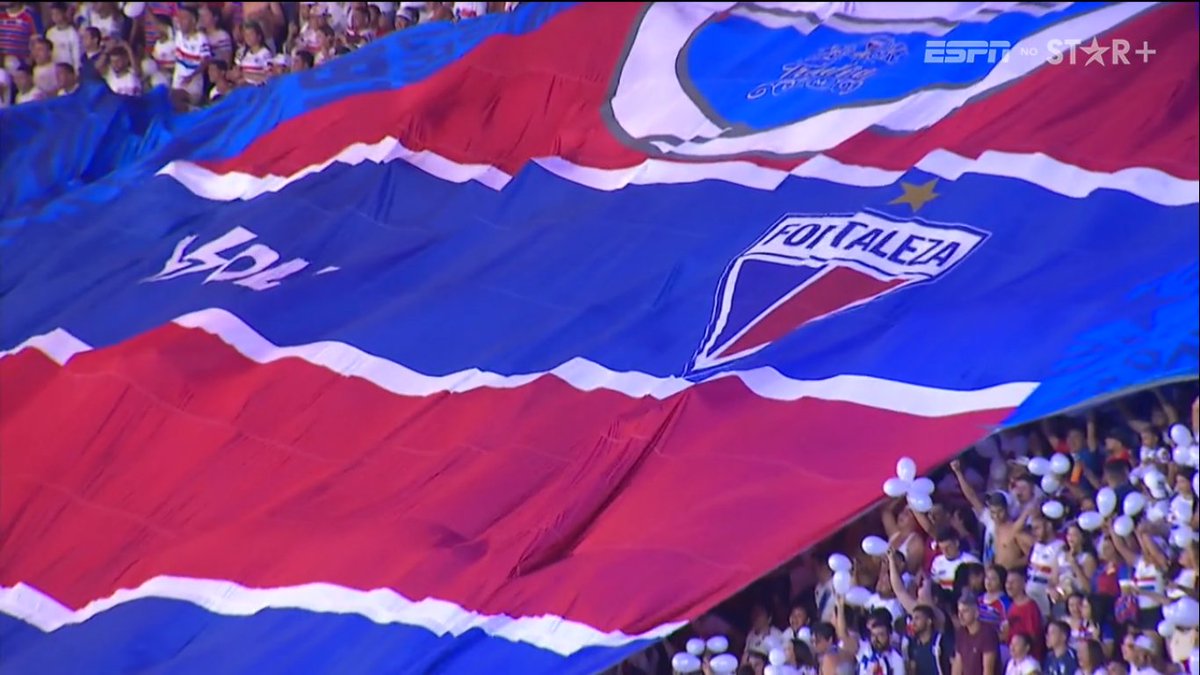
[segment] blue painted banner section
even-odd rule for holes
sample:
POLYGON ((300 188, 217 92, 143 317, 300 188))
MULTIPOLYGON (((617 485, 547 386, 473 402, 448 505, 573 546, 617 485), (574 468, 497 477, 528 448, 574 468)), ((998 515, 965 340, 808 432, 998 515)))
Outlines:
MULTIPOLYGON (((514 12, 488 15, 462 23, 437 22, 399 31, 317 69, 273 79, 263 88, 245 87, 235 90, 220 104, 184 115, 172 114, 164 87, 145 99, 118 96, 96 81, 73 96, 0 110, 0 177, 0 208, 8 229, 28 223, 17 217, 27 213, 39 224, 80 214, 91 203, 105 203, 123 196, 128 183, 147 178, 175 158, 212 159, 236 156, 260 136, 289 119, 353 95, 395 89, 417 82, 455 61, 490 37, 504 34, 517 35, 533 31, 575 3, 524 3, 514 12), (31 208, 56 195, 65 196, 35 214, 31 208)), ((10 233, 0 232, 1 241, 10 233)))
POLYGON ((1108 3, 1076 3, 1039 17, 1019 12, 1000 14, 987 23, 962 23, 943 33, 909 32, 892 33, 888 30, 911 30, 912 23, 879 24, 876 33, 844 32, 823 24, 799 40, 795 27, 771 28, 746 17, 729 16, 704 24, 691 40, 685 50, 686 71, 702 104, 728 123, 741 124, 758 131, 773 128, 840 108, 877 104, 898 100, 921 90, 964 87, 984 79, 1005 58, 1005 47, 996 47, 968 57, 952 45, 929 51, 940 63, 926 62, 929 40, 968 41, 987 47, 994 39, 1013 46, 1020 40, 1060 22, 1101 8, 1108 3))
POLYGON ((297 610, 266 610, 247 617, 218 616, 192 604, 175 600, 145 599, 117 606, 83 623, 45 633, 17 619, 0 613, 0 662, 4 673, 48 675, 123 675, 130 674, 211 675, 218 666, 221 675, 255 674, 270 672, 295 674, 314 673, 363 674, 451 672, 509 672, 536 675, 587 674, 597 672, 648 646, 652 641, 641 641, 617 648, 587 648, 567 657, 526 644, 490 637, 477 628, 457 637, 439 636, 423 628, 399 624, 379 625, 357 615, 326 614, 297 610))
MULTIPOLYGON (((246 202, 215 203, 197 198, 168 177, 131 189, 119 205, 89 210, 84 231, 63 222, 21 231, 21 257, 0 252, 0 284, 6 299, 0 349, 62 326, 92 345, 112 345, 189 312, 212 307, 228 308, 277 345, 338 339, 430 375, 476 368, 507 374, 540 372, 580 356, 612 368, 662 376, 684 374, 708 327, 718 286, 728 264, 786 214, 852 213, 864 206, 903 221, 910 207, 886 204, 901 193, 900 187, 859 188, 794 177, 770 194, 720 182, 629 187, 613 194, 585 188, 531 166, 501 193, 474 183, 454 185, 398 161, 387 165, 334 166, 278 192, 246 202), (278 252, 280 262, 303 257, 310 266, 262 292, 207 277, 212 270, 148 282, 178 250, 187 253, 240 227, 251 230, 256 239, 224 254, 230 256, 256 242, 278 252)), ((804 326, 760 352, 722 367, 745 369, 768 365, 799 379, 859 374, 946 388, 969 389, 1016 381, 1043 381, 1070 353, 1082 332, 1107 321, 1149 325, 1159 310, 1154 303, 1129 302, 1149 268, 1171 274, 1196 264, 1198 206, 1163 207, 1122 192, 1100 190, 1086 199, 1067 198, 1019 180, 971 175, 937 184, 938 195, 919 212, 925 221, 969 226, 989 234, 985 242, 943 276, 804 326)), ((1173 351, 1179 332, 1143 332, 1134 337, 1139 348, 1173 351)), ((903 180, 920 184, 934 177, 911 171, 903 180)))
POLYGON ((1200 268, 1194 264, 1165 274, 1133 288, 1124 298, 1124 303, 1139 307, 1136 317, 1122 316, 1124 312, 1113 312, 1113 318, 1081 332, 1054 366, 1044 382, 1005 423, 1009 425, 1023 424, 1061 411, 1097 397, 1111 395, 1129 386, 1179 378, 1194 378, 1200 370, 1200 268))

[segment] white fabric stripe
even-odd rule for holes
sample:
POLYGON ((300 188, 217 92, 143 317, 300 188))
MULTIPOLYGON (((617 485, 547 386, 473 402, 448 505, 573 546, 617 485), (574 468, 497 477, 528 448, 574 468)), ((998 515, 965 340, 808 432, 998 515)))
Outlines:
MULTIPOLYGON (((604 389, 635 397, 650 397, 662 400, 700 383, 676 377, 662 377, 636 372, 618 372, 582 358, 575 358, 547 372, 513 375, 503 375, 473 368, 442 376, 425 375, 342 342, 328 341, 286 347, 273 344, 232 313, 217 307, 183 315, 173 322, 184 327, 202 330, 215 336, 252 361, 265 364, 287 358, 297 358, 348 377, 359 377, 400 396, 427 396, 444 392, 460 393, 482 388, 504 389, 520 387, 544 376, 552 376, 581 391, 604 389)), ((922 417, 941 417, 976 411, 1015 408, 1036 389, 1036 383, 1022 382, 1008 383, 977 390, 942 389, 859 375, 840 375, 820 380, 797 380, 785 376, 773 368, 760 368, 748 371, 720 373, 708 379, 735 377, 761 397, 782 401, 794 401, 806 398, 847 402, 922 417)), ((89 348, 64 330, 59 329, 27 341, 9 354, 25 348, 39 349, 60 363, 89 348)))
POLYGON ((14 348, 7 350, 0 351, 0 358, 18 353, 30 348, 39 350, 59 365, 63 365, 77 354, 91 350, 91 346, 78 339, 63 329, 55 329, 48 333, 30 338, 14 348))
POLYGON ((604 632, 585 624, 552 615, 513 618, 506 615, 486 615, 467 610, 451 602, 429 598, 414 602, 390 589, 356 590, 333 584, 317 583, 278 588, 249 588, 230 581, 164 576, 149 579, 136 589, 123 589, 106 598, 94 600, 80 610, 72 610, 31 586, 21 583, 11 587, 0 587, 0 611, 48 632, 83 622, 114 607, 140 599, 157 598, 189 602, 215 614, 230 616, 249 616, 267 609, 298 609, 312 612, 359 615, 377 624, 402 624, 424 628, 439 636, 459 636, 471 629, 480 629, 489 636, 527 644, 566 656, 588 647, 617 647, 636 641, 666 637, 687 622, 666 623, 639 635, 628 635, 619 631, 604 632))
MULTIPOLYGON (((966 174, 990 175, 1024 180, 1067 197, 1082 198, 1102 189, 1123 191, 1161 205, 1178 206, 1200 202, 1200 181, 1175 177, 1158 169, 1134 167, 1111 173, 1086 170, 1040 153, 1031 154, 985 151, 977 160, 945 150, 935 150, 914 165, 916 169, 954 181, 966 174)), ((894 184, 906 172, 844 163, 824 155, 817 155, 788 172, 741 161, 683 162, 649 159, 628 168, 604 169, 581 166, 560 158, 545 158, 534 160, 539 166, 560 177, 597 190, 614 191, 629 185, 680 184, 718 180, 767 191, 777 189, 789 175, 863 187, 876 187, 894 184)), ((416 153, 407 150, 394 139, 388 138, 374 145, 354 144, 324 163, 304 169, 288 177, 270 176, 263 178, 238 172, 219 174, 185 160, 170 163, 157 173, 171 176, 196 195, 216 201, 248 200, 269 192, 275 192, 336 162, 356 165, 365 161, 383 163, 399 158, 439 178, 459 183, 475 180, 496 190, 504 188, 512 177, 495 167, 480 165, 461 165, 427 151, 416 153)))

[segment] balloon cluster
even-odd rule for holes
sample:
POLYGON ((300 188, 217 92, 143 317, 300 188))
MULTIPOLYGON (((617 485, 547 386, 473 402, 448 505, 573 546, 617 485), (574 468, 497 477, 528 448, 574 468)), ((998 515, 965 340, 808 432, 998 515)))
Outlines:
POLYGON ((1195 629, 1200 626, 1200 605, 1195 598, 1185 597, 1163 607, 1163 620, 1159 622, 1157 629, 1160 635, 1168 640, 1178 628, 1189 629, 1195 629))
POLYGON ((684 675, 699 672, 703 666, 702 657, 707 653, 712 655, 708 663, 710 669, 717 675, 724 675, 735 672, 738 666, 737 657, 726 653, 729 647, 729 640, 723 636, 713 636, 706 640, 699 638, 691 638, 686 644, 686 651, 675 654, 672 660, 672 667, 675 672, 684 675))
POLYGON ((920 513, 928 513, 933 507, 932 496, 935 486, 932 480, 924 477, 918 478, 916 474, 917 467, 914 460, 908 457, 903 457, 897 463, 896 470, 897 476, 889 479, 883 484, 883 490, 886 495, 893 498, 907 497, 908 506, 914 511, 920 513))
MULTIPOLYGON (((853 585, 852 564, 848 557, 838 552, 830 556, 828 560, 829 568, 834 572, 831 582, 835 595, 844 598, 848 605, 860 607, 865 607, 872 596, 872 592, 864 587, 853 585)), ((877 537, 867 537, 863 542, 864 551, 871 555, 883 555, 887 550, 887 543, 877 537)))
POLYGON ((1050 495, 1058 494, 1062 487, 1062 477, 1070 473, 1072 466, 1070 458, 1062 454, 1055 454, 1052 458, 1048 459, 1040 457, 1035 457, 1030 459, 1027 466, 1028 471, 1041 479, 1041 487, 1044 492, 1050 495))

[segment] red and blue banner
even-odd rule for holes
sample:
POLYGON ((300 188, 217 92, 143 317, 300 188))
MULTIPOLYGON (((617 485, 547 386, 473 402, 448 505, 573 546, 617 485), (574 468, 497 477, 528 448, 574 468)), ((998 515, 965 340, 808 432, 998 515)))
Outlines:
POLYGON ((1196 5, 1159 3, 531 3, 510 14, 407 30, 315 69, 238 91, 207 110, 174 116, 161 92, 126 100, 91 84, 72 96, 0 111, 0 660, 7 672, 580 673, 596 672, 684 625, 871 505, 902 454, 930 469, 989 432, 1147 384, 1197 375, 1199 169, 1196 5))

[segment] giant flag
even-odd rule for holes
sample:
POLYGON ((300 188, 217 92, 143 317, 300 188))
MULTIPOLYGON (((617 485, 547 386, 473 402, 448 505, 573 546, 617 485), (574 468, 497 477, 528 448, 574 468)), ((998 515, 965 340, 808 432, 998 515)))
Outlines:
POLYGON ((993 429, 1037 418, 1138 386, 1197 375, 1198 111, 1196 5, 1148 3, 703 3, 524 4, 514 13, 402 31, 313 70, 237 91, 211 109, 175 116, 161 92, 132 101, 90 85, 72 96, 0 112, 0 667, 12 673, 593 673, 672 632, 867 508, 902 454, 928 470, 993 429))

